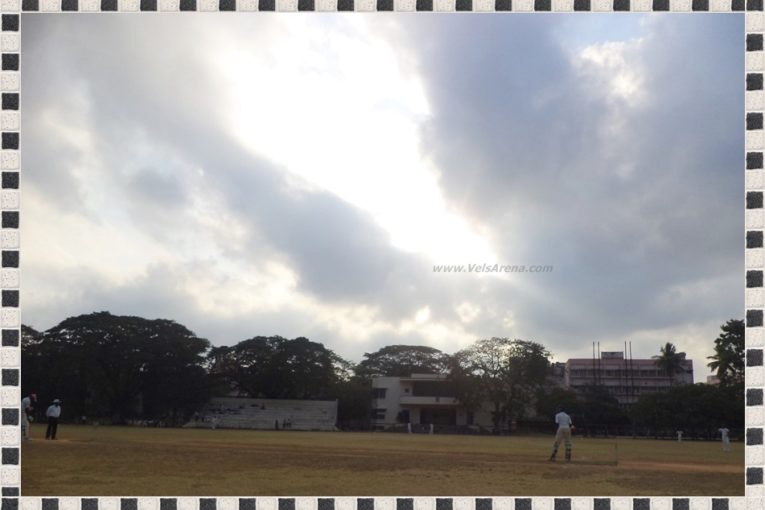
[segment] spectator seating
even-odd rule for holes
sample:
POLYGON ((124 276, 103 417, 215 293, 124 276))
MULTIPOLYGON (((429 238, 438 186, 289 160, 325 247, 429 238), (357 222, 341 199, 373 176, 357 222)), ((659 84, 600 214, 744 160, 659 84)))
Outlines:
POLYGON ((247 429, 273 429, 286 430, 335 430, 337 415, 337 401, 327 401, 262 399, 231 397, 214 398, 190 421, 183 426, 191 428, 224 428, 247 429))

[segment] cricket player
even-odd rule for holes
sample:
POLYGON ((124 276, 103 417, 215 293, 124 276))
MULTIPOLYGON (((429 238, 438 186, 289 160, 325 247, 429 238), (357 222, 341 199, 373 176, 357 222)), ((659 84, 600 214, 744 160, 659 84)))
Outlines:
POLYGON ((555 422, 558 426, 551 456, 549 460, 555 463, 558 448, 562 440, 565 444, 565 458, 566 462, 571 462, 571 433, 574 428, 571 418, 562 408, 559 408, 559 412, 555 416, 555 422))
POLYGON ((58 421, 61 412, 60 399, 55 399, 52 403, 47 409, 46 414, 48 421, 48 426, 46 431, 46 435, 45 439, 48 440, 49 439, 56 440, 56 435, 57 431, 58 421))
POLYGON ((721 433, 723 450, 725 452, 730 452, 731 450, 729 435, 729 429, 724 426, 717 430, 721 433))
POLYGON ((33 412, 32 402, 36 402, 37 398, 36 394, 33 393, 28 396, 23 398, 21 402, 20 422, 21 426, 22 440, 30 440, 30 424, 29 413, 33 412))

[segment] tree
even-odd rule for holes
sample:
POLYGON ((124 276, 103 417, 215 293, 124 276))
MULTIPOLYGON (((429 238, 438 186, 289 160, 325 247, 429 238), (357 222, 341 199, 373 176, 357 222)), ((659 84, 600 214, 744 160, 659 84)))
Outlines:
POLYGON ((177 417, 206 400, 206 375, 202 367, 203 355, 209 347, 208 341, 197 337, 185 327, 172 321, 160 319, 152 320, 130 316, 115 316, 105 311, 70 318, 37 336, 31 328, 25 328, 24 369, 32 368, 25 382, 43 396, 44 401, 60 397, 65 403, 64 410, 68 415, 109 416, 116 422, 122 422, 129 417, 151 413, 152 418, 161 419, 177 417))
POLYGON ((208 351, 205 362, 205 366, 208 376, 211 392, 215 395, 224 395, 235 389, 245 390, 241 388, 241 384, 236 382, 243 375, 238 373, 240 368, 237 363, 233 347, 225 346, 214 346, 208 351))
POLYGON ((607 435, 610 428, 612 429, 628 425, 630 421, 628 416, 620 407, 617 399, 610 393, 606 387, 598 385, 594 385, 584 388, 581 393, 580 410, 581 423, 589 433, 595 433, 599 430, 603 430, 607 435))
POLYGON ((531 401, 535 392, 545 384, 549 368, 549 352, 541 345, 534 342, 497 337, 477 341, 470 347, 455 354, 450 377, 455 383, 458 400, 471 411, 484 402, 490 402, 493 407, 492 415, 495 432, 499 431, 503 422, 522 416, 525 408, 531 401))
POLYGON ((337 383, 332 394, 338 401, 338 416, 337 414, 338 425, 341 429, 350 430, 368 429, 371 422, 371 415, 372 403, 371 394, 372 388, 369 380, 358 376, 353 376, 337 383))
POLYGON ((550 427, 554 427, 553 418, 560 408, 564 409, 571 416, 575 424, 578 424, 578 418, 581 411, 581 405, 579 397, 575 391, 555 386, 542 388, 538 391, 536 397, 536 413, 544 422, 549 423, 550 427))
POLYGON ((674 375, 681 372, 685 371, 684 365, 685 357, 685 353, 678 353, 674 344, 667 342, 664 346, 659 349, 661 354, 652 357, 655 361, 656 366, 667 374, 671 387, 674 382, 674 375))
POLYGON ((225 380, 232 387, 253 397, 277 398, 312 399, 330 398, 337 383, 349 376, 349 364, 322 344, 301 337, 289 340, 279 336, 266 337, 258 336, 238 343, 231 347, 221 347, 212 349, 208 356, 208 364, 212 373, 217 377, 225 380))
POLYGON ((490 402, 493 406, 492 416, 495 432, 499 430, 504 417, 503 407, 506 397, 506 390, 505 379, 507 366, 506 361, 510 347, 510 340, 506 338, 493 338, 476 341, 471 347, 455 353, 455 369, 451 377, 455 381, 457 398, 473 411, 485 401, 490 402))
POLYGON ((435 374, 444 374, 449 370, 450 356, 437 349, 425 346, 395 345, 384 347, 372 353, 365 353, 364 358, 355 368, 355 374, 367 378, 378 376, 388 376, 407 377, 414 373, 435 374))
POLYGON ((31 327, 26 325, 21 325, 21 358, 23 369, 21 372, 21 385, 23 389, 24 395, 34 392, 39 392, 41 389, 35 386, 42 380, 44 371, 43 360, 45 356, 42 342, 43 338, 43 333, 38 331, 31 327))
MULTIPOLYGON (((72 401, 74 397, 82 394, 80 382, 77 377, 67 377, 67 368, 70 364, 69 359, 72 353, 55 345, 45 343, 43 333, 29 326, 22 324, 21 329, 21 365, 23 369, 21 373, 21 388, 23 397, 32 393, 37 393, 38 401, 32 414, 37 420, 42 420, 48 403, 55 398, 60 398, 66 401, 72 401)), ((65 411, 70 411, 68 406, 65 411)))
POLYGON ((641 396, 630 408, 630 416, 633 424, 638 430, 641 435, 646 434, 655 437, 662 435, 667 435, 672 433, 672 427, 668 425, 671 419, 674 411, 668 404, 668 398, 666 393, 652 393, 641 396))
POLYGON ((532 403, 534 394, 547 384, 551 367, 549 359, 550 354, 543 345, 534 342, 521 340, 514 340, 509 353, 507 373, 508 396, 505 406, 508 419, 519 418, 523 416, 528 405, 532 403))
POLYGON ((715 436, 719 427, 725 425, 732 429, 740 429, 744 427, 744 401, 742 392, 737 392, 730 386, 715 386, 698 383, 693 385, 677 385, 665 393, 657 393, 641 396, 631 409, 632 423, 654 436, 673 436, 677 430, 682 430, 686 436, 711 438, 715 436))
POLYGON ((211 388, 204 366, 204 357, 209 347, 209 341, 197 337, 186 328, 168 320, 154 320, 151 325, 151 335, 147 340, 144 349, 146 361, 141 370, 141 391, 143 411, 144 415, 163 418, 172 423, 185 422, 201 404, 208 400, 211 394, 211 388))
POLYGON ((745 366, 745 328, 744 321, 731 319, 721 326, 722 333, 715 340, 715 354, 706 358, 711 360, 707 366, 715 371, 721 385, 730 385, 743 383, 745 366))
POLYGON ((475 372, 467 357, 467 353, 461 351, 453 356, 451 362, 448 377, 454 385, 454 393, 461 406, 469 413, 473 413, 481 408, 487 400, 485 393, 485 378, 483 378, 475 372))

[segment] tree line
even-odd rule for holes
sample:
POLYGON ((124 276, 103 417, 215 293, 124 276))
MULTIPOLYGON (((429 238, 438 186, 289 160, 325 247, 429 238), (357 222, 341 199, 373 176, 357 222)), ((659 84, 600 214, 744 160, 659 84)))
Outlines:
MULTIPOLYGON (((549 426, 549 418, 561 404, 580 419, 578 423, 593 427, 630 428, 650 435, 678 428, 710 430, 722 420, 732 429, 743 425, 744 321, 731 320, 721 327, 709 364, 721 380, 719 386, 699 385, 679 386, 661 394, 643 396, 629 411, 619 407, 615 399, 596 386, 576 393, 556 385, 550 353, 543 345, 532 341, 494 337, 477 341, 452 355, 428 346, 391 345, 365 355, 358 364, 344 359, 321 343, 302 337, 288 339, 278 336, 256 336, 229 346, 214 346, 182 325, 170 320, 111 315, 107 311, 72 317, 43 332, 22 325, 22 389, 25 394, 35 392, 44 400, 62 399, 65 419, 99 419, 121 424, 133 419, 160 420, 173 425, 182 424, 214 396, 234 392, 245 396, 263 398, 338 400, 338 423, 341 428, 364 429, 371 425, 371 380, 377 376, 408 376, 414 373, 444 374, 451 381, 456 397, 469 412, 489 403, 495 431, 512 422, 534 428, 534 415, 541 417, 538 426, 549 426)), ((655 358, 658 367, 670 376, 681 367, 681 357, 673 344, 666 344, 655 358)))

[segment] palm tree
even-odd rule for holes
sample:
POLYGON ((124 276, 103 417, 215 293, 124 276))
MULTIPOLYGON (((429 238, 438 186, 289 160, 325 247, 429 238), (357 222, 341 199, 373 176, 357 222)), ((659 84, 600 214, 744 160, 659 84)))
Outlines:
POLYGON ((685 360, 685 353, 678 353, 674 344, 667 342, 664 346, 660 348, 660 355, 656 355, 651 358, 655 360, 656 366, 667 373, 670 381, 670 386, 672 386, 674 382, 674 374, 685 371, 683 363, 685 360))
POLYGON ((716 375, 721 384, 726 384, 728 378, 728 374, 733 371, 732 367, 734 362, 733 358, 729 352, 723 351, 721 352, 717 351, 714 356, 709 356, 706 358, 712 360, 707 365, 711 370, 715 371, 715 375, 716 375))
POLYGON ((744 322, 741 320, 729 320, 725 325, 721 326, 722 332, 715 341, 715 354, 706 358, 712 360, 706 365, 712 370, 714 370, 722 385, 734 384, 743 382, 744 370, 745 363, 744 360, 744 322))

